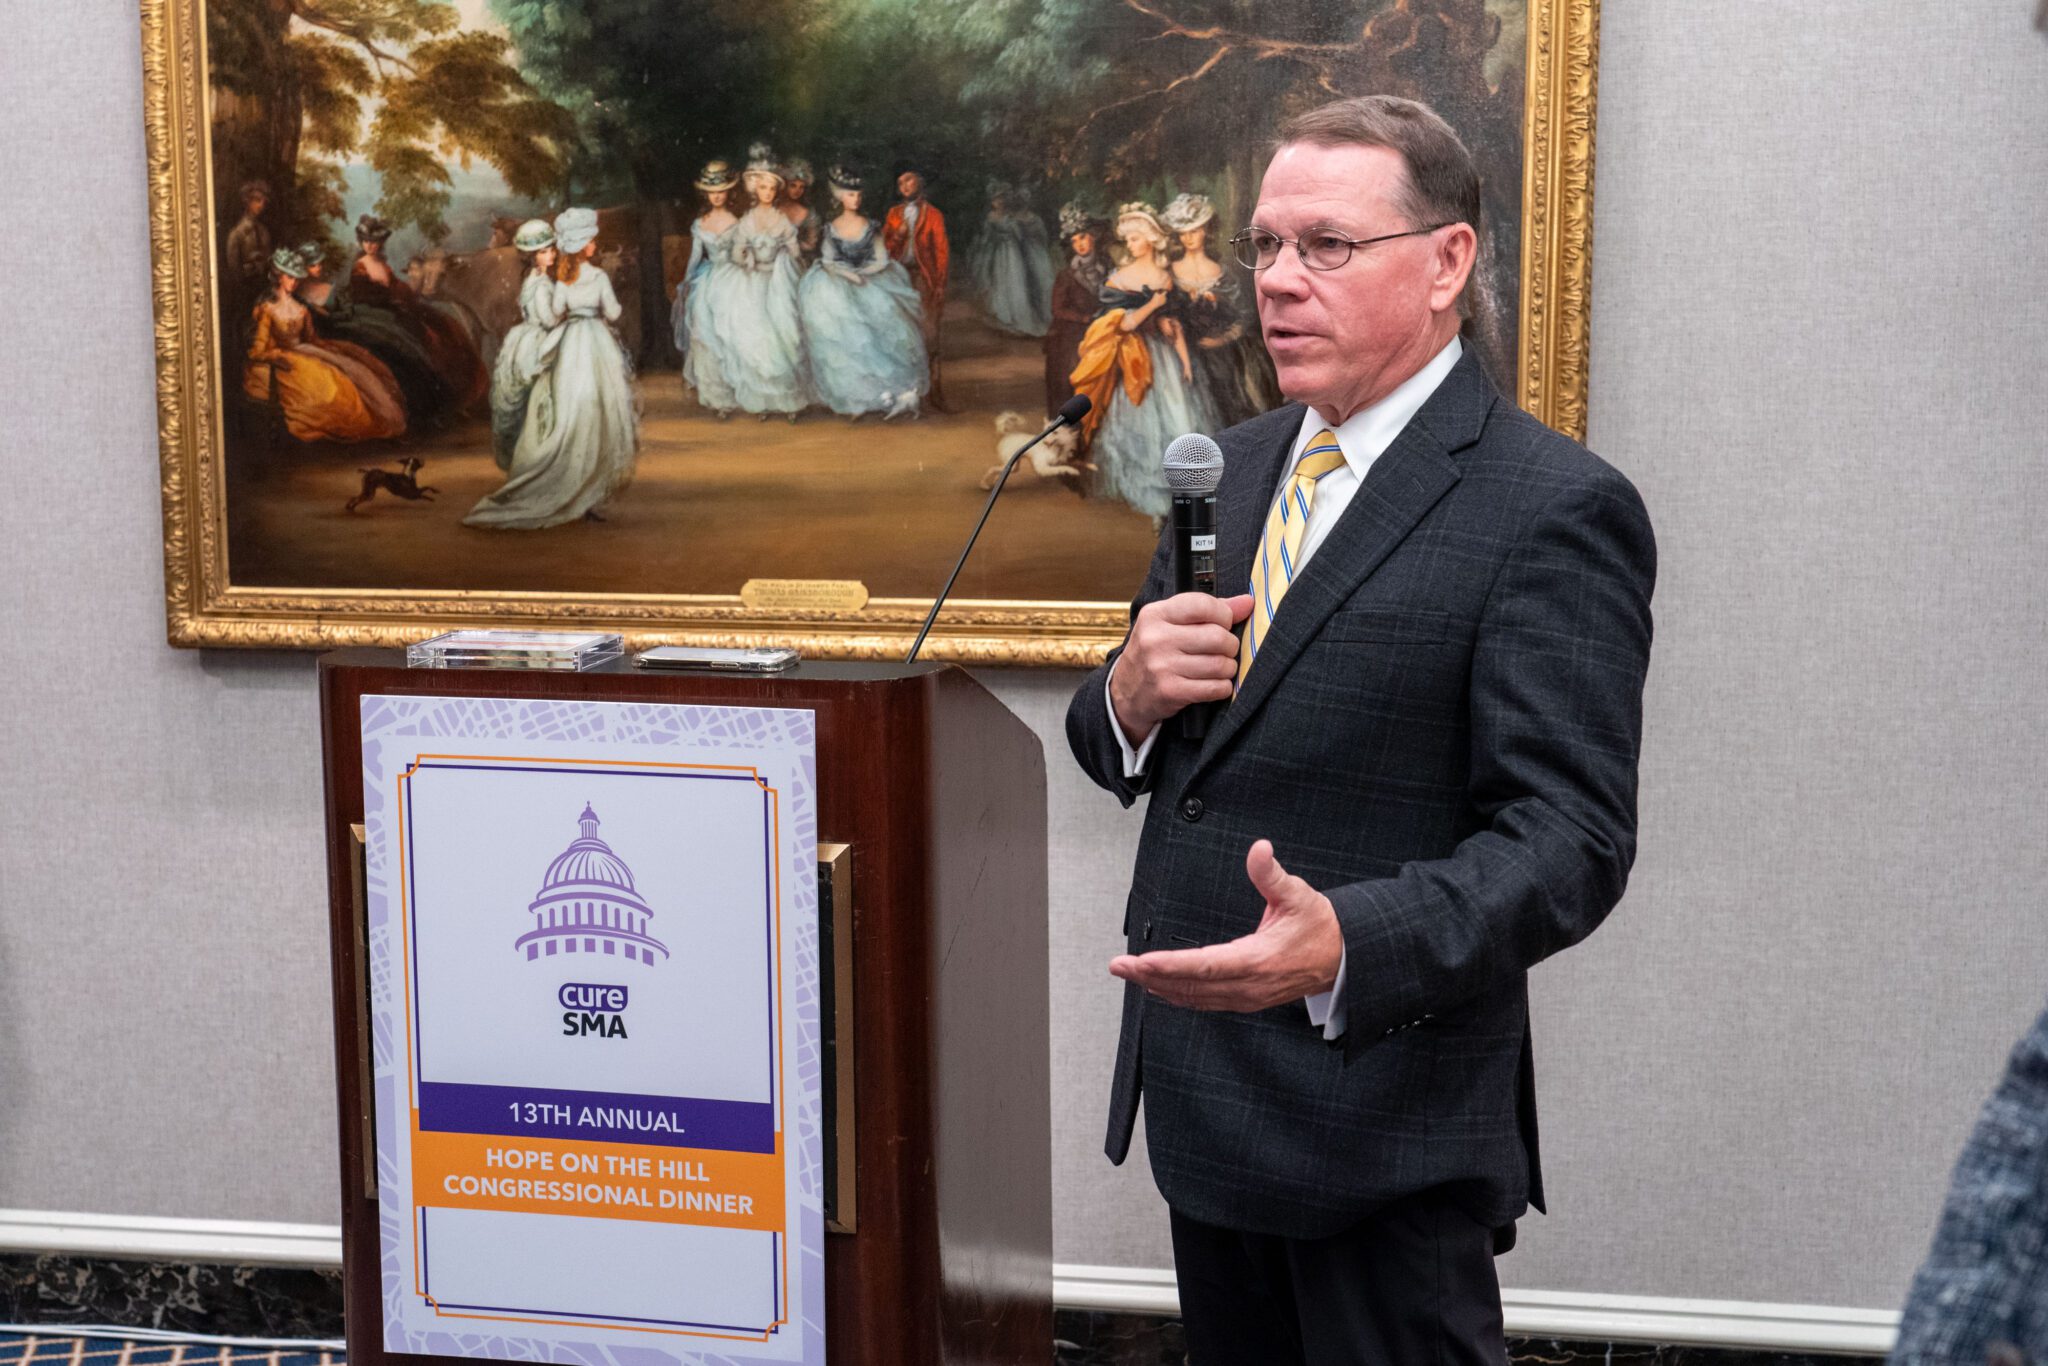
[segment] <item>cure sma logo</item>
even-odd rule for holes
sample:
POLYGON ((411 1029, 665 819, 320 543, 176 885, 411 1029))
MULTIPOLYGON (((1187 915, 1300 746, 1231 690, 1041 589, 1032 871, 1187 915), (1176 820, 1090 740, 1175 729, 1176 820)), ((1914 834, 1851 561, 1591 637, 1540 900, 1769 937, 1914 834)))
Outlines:
POLYGON ((622 985, 566 983, 558 990, 557 999, 564 1008, 562 1016, 562 1034, 570 1036, 586 1035, 607 1038, 628 1038, 624 1017, 628 996, 628 988, 622 985))
MULTIPOLYGON (((532 927, 515 941, 515 950, 531 961, 564 955, 594 956, 650 965, 669 958, 668 948, 648 932, 654 913, 636 890, 630 868, 598 835, 600 821, 587 802, 579 819, 580 835, 549 865, 538 893, 528 907, 532 927)), ((626 986, 569 981, 557 993, 564 1035, 622 1039, 628 1037, 624 1016, 629 993, 626 986)))

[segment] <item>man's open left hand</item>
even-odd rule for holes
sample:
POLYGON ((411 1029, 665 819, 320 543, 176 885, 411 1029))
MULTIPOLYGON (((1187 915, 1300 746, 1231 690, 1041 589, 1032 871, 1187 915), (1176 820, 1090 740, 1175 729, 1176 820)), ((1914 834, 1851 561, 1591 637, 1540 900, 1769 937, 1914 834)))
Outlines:
POLYGON ((1341 929, 1330 899, 1281 867, 1268 840, 1259 840, 1248 851, 1246 872, 1267 903, 1259 926, 1253 933, 1225 943, 1198 948, 1119 956, 1109 963, 1111 974, 1133 982, 1172 1004, 1192 1008, 1247 1012, 1261 1010, 1331 989, 1344 953, 1341 929))

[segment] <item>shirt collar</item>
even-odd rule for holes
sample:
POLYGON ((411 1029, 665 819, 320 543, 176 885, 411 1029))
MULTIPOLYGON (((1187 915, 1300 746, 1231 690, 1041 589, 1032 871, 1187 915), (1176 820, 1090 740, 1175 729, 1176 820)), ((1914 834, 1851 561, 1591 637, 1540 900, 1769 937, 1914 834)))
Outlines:
MULTIPOLYGON (((1372 464, 1387 449, 1454 368, 1462 353, 1462 342, 1455 334, 1433 359, 1382 399, 1333 429, 1350 472, 1361 482, 1372 464)), ((1312 438, 1326 428, 1326 420, 1312 407, 1307 408, 1287 468, 1291 471, 1312 438)))

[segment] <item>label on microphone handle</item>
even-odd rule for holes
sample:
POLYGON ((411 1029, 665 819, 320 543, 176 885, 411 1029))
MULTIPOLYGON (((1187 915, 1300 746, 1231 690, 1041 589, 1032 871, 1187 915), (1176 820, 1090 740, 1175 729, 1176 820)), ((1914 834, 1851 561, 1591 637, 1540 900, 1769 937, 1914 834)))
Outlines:
POLYGON ((1172 507, 1174 552, 1173 557, 1174 586, 1176 593, 1195 592, 1214 594, 1217 536, 1215 515, 1216 501, 1213 494, 1195 496, 1175 495, 1172 507))

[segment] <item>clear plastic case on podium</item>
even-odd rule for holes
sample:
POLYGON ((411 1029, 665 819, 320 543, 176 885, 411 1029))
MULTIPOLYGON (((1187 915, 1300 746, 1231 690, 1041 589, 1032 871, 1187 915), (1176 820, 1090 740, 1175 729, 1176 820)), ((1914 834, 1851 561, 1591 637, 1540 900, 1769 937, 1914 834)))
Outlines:
POLYGON ((622 637, 616 633, 467 629, 447 632, 412 644, 407 648, 406 661, 409 668, 494 668, 573 672, 587 670, 622 657, 622 637))

